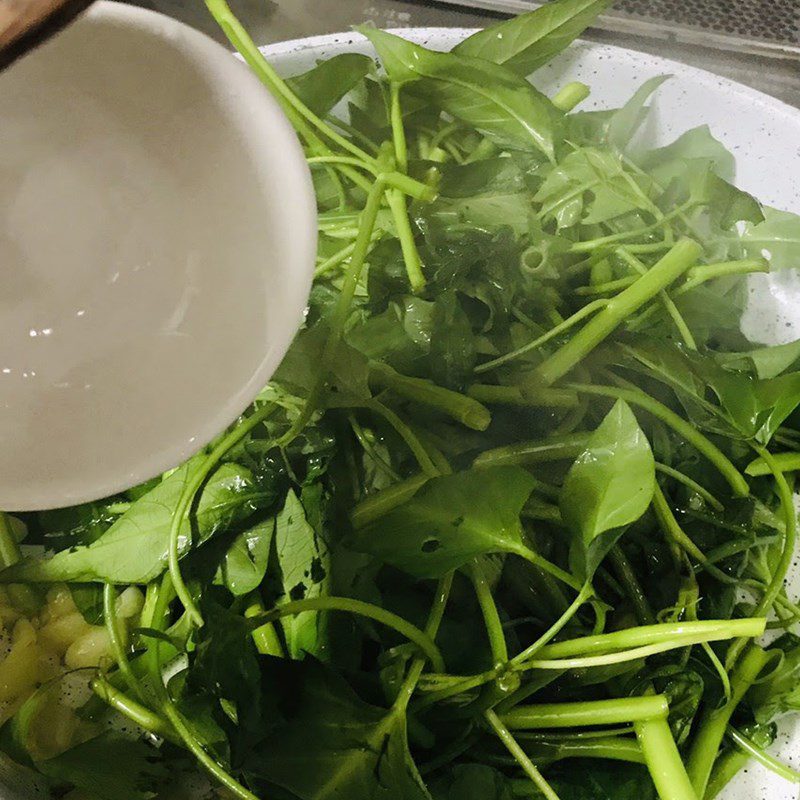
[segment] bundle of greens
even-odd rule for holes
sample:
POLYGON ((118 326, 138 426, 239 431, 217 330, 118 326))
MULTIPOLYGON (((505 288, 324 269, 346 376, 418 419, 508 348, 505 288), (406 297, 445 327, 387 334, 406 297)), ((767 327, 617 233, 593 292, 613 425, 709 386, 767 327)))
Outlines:
POLYGON ((25 516, 29 539, 50 551, 19 560, 14 525, 2 526, 3 582, 35 603, 39 587, 64 583, 89 624, 104 625, 110 656, 88 673, 95 696, 77 712, 82 725, 121 715, 134 723, 133 740, 103 726, 66 751, 43 758, 32 742, 47 685, 28 698, 0 732, 3 751, 49 778, 54 793, 76 787, 101 800, 141 800, 195 761, 233 797, 297 800, 491 800, 497 798, 711 800, 752 756, 795 783, 800 775, 768 754, 778 716, 800 708, 800 641, 789 632, 800 612, 783 587, 795 548, 794 470, 800 469, 800 343, 755 347, 740 333, 749 273, 800 267, 800 217, 768 208, 733 185, 734 158, 705 127, 689 131, 669 146, 647 150, 636 137, 659 81, 648 81, 620 110, 574 111, 590 89, 571 83, 549 99, 525 79, 568 45, 610 3, 605 0, 560 0, 467 38, 449 53, 436 52, 377 29, 363 28, 380 59, 347 52, 285 82, 265 60, 222 0, 206 1, 238 51, 282 103, 306 149, 319 203, 319 256, 307 319, 276 376, 238 423, 186 465, 122 496, 69 510, 25 516), (131 624, 115 613, 119 590, 140 586, 145 602, 131 624), (766 650, 765 627, 780 634, 766 650))

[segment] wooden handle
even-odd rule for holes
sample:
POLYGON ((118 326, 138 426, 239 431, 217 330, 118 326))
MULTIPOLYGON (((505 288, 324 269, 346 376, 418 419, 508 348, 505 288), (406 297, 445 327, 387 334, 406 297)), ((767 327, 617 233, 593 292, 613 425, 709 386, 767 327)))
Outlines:
POLYGON ((92 0, 0 0, 0 70, 7 66, 17 58, 63 28, 94 1, 92 0))

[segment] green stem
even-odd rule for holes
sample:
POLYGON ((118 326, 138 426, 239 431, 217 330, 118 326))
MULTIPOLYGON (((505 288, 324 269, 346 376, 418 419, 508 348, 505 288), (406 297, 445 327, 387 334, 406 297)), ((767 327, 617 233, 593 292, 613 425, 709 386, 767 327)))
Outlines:
POLYGON ((580 432, 544 439, 517 443, 484 451, 473 462, 473 467, 491 467, 501 465, 527 465, 566 459, 573 459, 584 450, 591 434, 580 432))
POLYGON ((523 346, 492 360, 478 365, 474 370, 474 374, 481 374, 504 364, 540 347, 571 328, 579 322, 596 312, 602 312, 608 305, 610 301, 606 299, 599 299, 587 304, 561 323, 552 328, 544 334, 523 346))
MULTIPOLYGON (((792 472, 800 470, 800 453, 794 452, 784 452, 782 453, 772 454, 772 461, 775 469, 782 473, 792 472)), ((770 465, 764 457, 759 456, 748 464, 744 471, 748 475, 756 477, 773 474, 773 470, 770 465)))
POLYGON ((570 112, 578 105, 590 96, 590 89, 586 84, 576 81, 568 84, 563 87, 553 96, 551 101, 555 107, 566 113, 570 112))
POLYGON ((591 585, 587 583, 582 588, 572 603, 562 614, 555 623, 533 643, 512 659, 512 664, 517 665, 525 662, 530 659, 552 640, 574 616, 585 602, 592 596, 593 592, 591 585))
POLYGON ((541 650, 539 655, 550 659, 563 658, 591 653, 621 651, 671 640, 690 638, 705 641, 715 641, 729 639, 744 635, 757 636, 764 632, 765 619, 746 618, 727 620, 707 620, 696 622, 684 622, 643 626, 608 633, 586 636, 551 644, 541 650))
POLYGON ((713 800, 748 763, 750 759, 749 755, 737 749, 731 749, 719 756, 714 766, 703 800, 713 800))
POLYGON ((106 583, 103 589, 103 605, 105 626, 109 636, 112 650, 119 669, 128 687, 140 701, 144 701, 144 695, 140 681, 131 668, 124 636, 120 628, 116 612, 116 591, 114 585, 106 583))
POLYGON ((609 552, 609 556, 615 572, 626 592, 632 604, 639 623, 643 625, 656 624, 656 619, 635 572, 620 546, 616 545, 609 552))
POLYGON ((670 251, 633 284, 610 300, 574 337, 536 368, 536 373, 541 385, 550 386, 569 372, 587 355, 625 320, 695 264, 702 252, 700 245, 691 240, 683 239, 674 245, 670 251))
POLYGON ((330 364, 337 351, 344 332, 344 328, 361 275, 372 239, 385 188, 383 181, 378 178, 369 193, 362 213, 354 248, 341 290, 332 314, 330 331, 322 352, 320 361, 322 366, 311 389, 301 412, 291 427, 277 444, 285 448, 304 429, 316 410, 323 393, 328 376, 326 365, 330 364))
POLYGON ((634 722, 634 728, 647 766, 661 800, 697 800, 697 795, 690 780, 673 737, 665 714, 656 718, 634 722))
POLYGON ((432 381, 403 375, 381 362, 371 362, 370 367, 370 379, 379 385, 390 389, 397 394, 408 399, 431 407, 451 417, 473 430, 485 431, 491 421, 491 415, 488 409, 475 399, 437 385, 432 381))
POLYGON ((697 795, 701 798, 705 795, 712 769, 732 714, 748 690, 758 678, 769 657, 759 646, 751 645, 737 665, 731 677, 731 700, 719 708, 708 708, 702 716, 690 748, 688 759, 688 772, 697 795))
MULTIPOLYGON (((434 601, 430 610, 424 633, 434 641, 438 632, 451 591, 454 574, 452 571, 441 578, 437 585, 434 601)), ((405 714, 426 663, 426 658, 418 657, 413 661, 406 677, 399 691, 393 707, 397 711, 405 714)))
POLYGON ((695 480, 681 472, 663 463, 657 462, 655 464, 656 471, 668 476, 681 483, 704 499, 711 507, 720 512, 724 511, 724 505, 709 491, 695 480))
POLYGON ((431 637, 403 618, 373 604, 351 598, 327 596, 288 602, 263 614, 251 618, 248 623, 255 628, 288 616, 295 616, 308 611, 340 611, 366 617, 393 629, 412 642, 423 652, 432 665, 435 671, 440 672, 444 671, 444 663, 441 653, 431 637))
POLYGON ((351 514, 351 521, 355 529, 361 528, 387 514, 413 497, 422 486, 430 480, 430 476, 424 473, 420 473, 368 496, 356 505, 351 514))
POLYGON ((22 557, 20 549, 10 523, 8 515, 4 512, 0 510, 0 568, 6 568, 12 566, 20 561, 22 557))
POLYGON ((408 165, 407 145, 403 121, 400 99, 400 94, 402 85, 395 82, 391 82, 390 87, 390 118, 394 147, 395 157, 399 170, 404 173, 407 171, 408 165))
POLYGON ((399 241, 410 286, 414 293, 419 293, 424 289, 426 282, 423 271, 423 267, 410 222, 405 195, 399 189, 390 189, 385 193, 394 222, 397 236, 399 241))
POLYGON ((180 745, 181 741, 170 724, 146 707, 126 695, 111 684, 102 677, 94 677, 90 683, 90 687, 97 696, 111 707, 143 729, 164 739, 180 745))
MULTIPOLYGON (((257 650, 263 655, 268 655, 283 658, 285 657, 284 649, 277 632, 274 624, 270 623, 254 629, 251 635, 257 650)), ((245 617, 249 619, 263 614, 266 610, 258 594, 254 592, 251 604, 245 609, 245 617)))
POLYGON ((632 697, 605 700, 518 706, 502 716, 503 721, 510 730, 534 730, 541 729, 602 726, 632 723, 657 717, 665 718, 669 710, 667 699, 663 696, 632 697))
POLYGON ((716 467, 729 484, 734 494, 739 497, 749 496, 749 485, 746 480, 727 457, 708 439, 704 436, 692 425, 663 404, 641 391, 619 387, 584 384, 571 384, 567 387, 582 393, 624 400, 645 410, 674 430, 703 455, 716 467))
POLYGON ((206 0, 207 7, 227 37, 255 73, 272 92, 325 137, 352 154, 364 164, 374 165, 375 159, 333 129, 301 101, 278 74, 259 50, 248 33, 231 11, 226 0, 206 0))
POLYGON ((508 729, 494 711, 488 709, 484 714, 487 721, 511 755, 516 759, 520 766, 533 783, 536 788, 546 800, 559 800, 558 796, 535 765, 514 738, 508 729))
POLYGON ((384 418, 400 436, 412 452, 422 472, 429 477, 437 477, 440 473, 431 458, 426 449, 408 425, 393 411, 383 404, 376 400, 372 400, 366 406, 384 418))
MULTIPOLYGON (((659 291, 659 299, 673 322, 686 347, 691 350, 697 350, 696 342, 689 328, 680 312, 672 299, 666 291, 666 290, 659 291)), ((637 257, 623 247, 618 249, 618 255, 640 274, 646 274, 647 268, 637 257)))
POLYGON ((732 726, 728 726, 727 735, 740 750, 760 763, 775 774, 792 783, 800 783, 800 772, 792 768, 773 757, 732 726))
POLYGON ((507 645, 502 625, 492 592, 484 572, 481 559, 472 560, 468 566, 468 573, 474 588, 482 614, 488 638, 494 666, 505 665, 508 661, 507 645))
POLYGON ((180 557, 179 546, 181 529, 188 516, 190 508, 196 493, 226 453, 275 411, 274 406, 267 404, 244 420, 226 435, 201 462, 190 476, 182 491, 175 508, 172 518, 169 536, 168 559, 168 568, 175 591, 193 623, 199 627, 203 625, 202 615, 184 581, 180 569, 179 561, 180 557))
POLYGON ((717 263, 708 265, 700 265, 688 271, 686 281, 675 290, 674 295, 679 296, 710 280, 738 274, 747 274, 757 272, 769 272, 769 262, 760 258, 717 263))
MULTIPOLYGON (((767 449, 763 447, 755 447, 756 450, 773 472, 784 518, 785 527, 783 545, 779 561, 773 571, 769 584, 753 612, 754 616, 765 615, 771 610, 783 588, 794 555, 797 538, 797 513, 794 503, 793 493, 784 475, 767 449)), ((747 645, 747 639, 742 639, 731 646, 726 658, 726 666, 731 667, 741 651, 747 645)))
MULTIPOLYGON (((543 742, 535 744, 535 756, 537 761, 543 761, 548 764, 557 761, 574 758, 587 759, 605 759, 632 763, 645 764, 644 758, 640 746, 635 740, 614 736, 607 736, 585 741, 543 742)), ((518 739, 522 740, 522 736, 517 735, 518 739)))
POLYGON ((514 386, 483 384, 472 384, 467 391, 469 396, 482 403, 531 407, 558 408, 576 408, 581 404, 575 393, 564 389, 545 387, 524 392, 518 387, 514 386))

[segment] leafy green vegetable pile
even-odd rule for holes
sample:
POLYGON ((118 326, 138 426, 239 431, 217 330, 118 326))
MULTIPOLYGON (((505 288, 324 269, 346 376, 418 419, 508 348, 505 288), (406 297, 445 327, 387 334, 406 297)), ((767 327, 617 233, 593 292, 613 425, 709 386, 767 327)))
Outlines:
POLYGON ((158 747, 119 751, 120 739, 104 734, 42 764, 26 748, 26 725, 35 712, 36 694, 2 730, 3 749, 64 786, 77 786, 104 800, 147 798, 162 778, 195 759, 236 798, 448 800, 529 798, 712 799, 752 755, 794 782, 800 775, 768 755, 777 716, 800 708, 800 640, 788 632, 800 612, 783 587, 797 538, 791 474, 800 467, 800 343, 756 348, 739 332, 749 273, 800 266, 800 217, 768 208, 733 185, 734 158, 703 126, 663 148, 645 149, 636 137, 660 80, 646 82, 623 109, 574 112, 590 90, 572 83, 548 99, 525 79, 575 39, 609 1, 562 0, 474 35, 444 54, 367 27, 385 74, 366 56, 348 52, 284 82, 260 54, 222 0, 207 0, 212 13, 255 72, 279 98, 306 148, 321 211, 319 255, 307 321, 272 382, 233 429, 175 472, 106 502, 27 518, 28 527, 54 552, 17 561, 6 535, 4 583, 70 583, 79 608, 104 611, 116 662, 92 677, 95 697, 82 713, 101 717, 107 704, 152 734, 158 747), (116 586, 147 587, 141 622, 127 632, 113 614, 116 586), (767 650, 758 644, 766 626, 782 634, 767 650))

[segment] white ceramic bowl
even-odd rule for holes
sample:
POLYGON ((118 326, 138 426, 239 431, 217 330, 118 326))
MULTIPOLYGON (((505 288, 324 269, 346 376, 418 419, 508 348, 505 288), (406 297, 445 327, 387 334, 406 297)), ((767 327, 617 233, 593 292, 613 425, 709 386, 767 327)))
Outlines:
POLYGON ((298 139, 275 101, 248 69, 213 40, 163 15, 122 4, 101 1, 71 27, 0 75, 0 509, 17 510, 64 506, 112 494, 179 464, 220 432, 243 411, 276 369, 301 321, 311 283, 316 245, 315 203, 309 174, 298 139))
MULTIPOLYGON (((736 154, 738 167, 737 184, 766 203, 785 210, 800 212, 800 110, 752 89, 701 70, 650 55, 611 46, 579 42, 534 75, 533 83, 550 94, 571 80, 580 80, 590 85, 593 94, 583 108, 612 108, 623 104, 644 81, 657 75, 670 74, 674 77, 660 88, 655 98, 645 134, 654 145, 666 144, 692 127, 708 123, 712 132, 736 154)), ((743 324, 751 340, 774 343, 800 339, 800 271, 788 270, 770 276, 753 276, 749 306, 743 324)), ((362 36, 350 33, 286 42, 262 49, 271 61, 286 76, 310 69, 319 60, 344 52, 375 53, 362 36)), ((795 800, 798 789, 753 762, 724 793, 724 800, 795 800)), ((472 31, 459 29, 431 28, 393 31, 433 49, 448 50, 472 31)), ((781 727, 776 752, 796 768, 800 744, 800 727, 790 720, 781 727)), ((800 592, 800 578, 795 570, 791 588, 800 592)))

